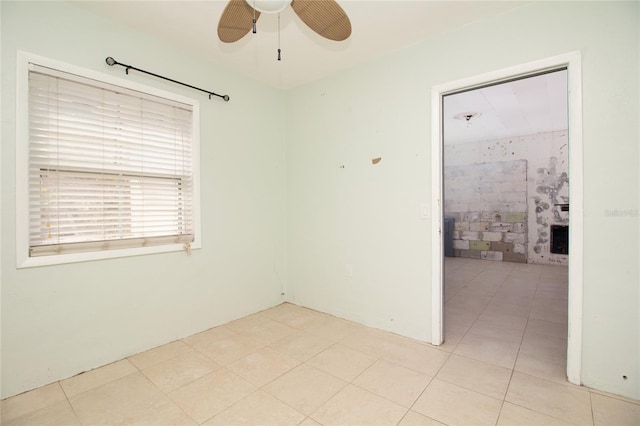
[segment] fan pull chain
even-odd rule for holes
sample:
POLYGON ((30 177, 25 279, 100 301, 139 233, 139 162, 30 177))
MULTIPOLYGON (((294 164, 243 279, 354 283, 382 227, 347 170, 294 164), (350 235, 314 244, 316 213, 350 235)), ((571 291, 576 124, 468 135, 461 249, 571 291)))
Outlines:
POLYGON ((255 34, 257 33, 257 29, 256 27, 257 21, 256 17, 255 0, 254 0, 253 13, 253 18, 252 25, 253 23, 252 33, 255 34))
POLYGON ((280 40, 280 13, 278 13, 278 55, 277 60, 280 61, 281 61, 281 57, 280 40))

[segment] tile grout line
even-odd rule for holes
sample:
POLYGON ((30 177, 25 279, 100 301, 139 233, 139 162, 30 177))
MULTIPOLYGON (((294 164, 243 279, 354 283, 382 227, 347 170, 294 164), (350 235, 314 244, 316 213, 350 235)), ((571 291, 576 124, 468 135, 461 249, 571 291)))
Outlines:
MULTIPOLYGON (((500 406, 494 425, 497 425, 500 419, 511 383, 515 369, 515 367, 524 336, 524 335, 528 321, 528 315, 527 320, 524 327, 516 355, 512 366, 510 369, 510 374, 504 394, 500 402, 500 406)), ((515 269, 515 265, 509 272, 496 292, 492 296, 490 303, 494 300, 495 294, 501 290, 505 285, 505 283, 514 271, 515 269)), ((486 306, 484 311, 486 310, 486 306)))
MULTIPOLYGON (((529 309, 529 313, 520 345, 518 349, 518 354, 516 358, 516 363, 520 353, 520 351, 529 322, 531 313, 536 296, 539 290, 540 281, 542 280, 542 272, 538 277, 533 299, 529 309)), ((514 365, 503 403, 504 407, 504 402, 508 402, 519 407, 551 417, 558 420, 565 421, 553 415, 546 413, 544 413, 530 407, 523 406, 519 404, 512 402, 506 400, 506 396, 511 385, 513 375, 516 371, 514 365)), ((537 380, 541 380, 551 384, 572 388, 573 387, 566 383, 559 383, 544 377, 540 377, 536 375, 530 374, 523 372, 519 372, 519 374, 525 375, 537 380)), ((590 408, 592 424, 595 424, 595 421, 593 411, 593 406, 591 396, 592 392, 588 387, 584 387, 589 394, 589 408, 590 408)))
MULTIPOLYGON (((536 281, 536 287, 533 298, 528 308, 528 313, 525 324, 520 341, 516 355, 507 386, 500 408, 496 425, 502 414, 502 411, 504 407, 504 403, 507 402, 507 398, 512 382, 514 374, 516 371, 516 367, 522 346, 529 322, 531 312, 535 298, 535 294, 539 285, 541 272, 539 273, 536 281)), ((515 270, 515 266, 514 269, 508 276, 511 276, 511 273, 515 270)))
POLYGON ((66 400, 74 415, 77 420, 79 425, 83 426, 83 424, 76 410, 69 397, 69 396, 62 386, 61 381, 57 381, 58 385, 62 391, 65 396, 66 400))
MULTIPOLYGON (((192 420, 197 424, 199 424, 196 419, 192 417, 178 404, 169 396, 168 392, 165 392, 161 389, 149 378, 139 369, 140 374, 144 377, 144 379, 157 389, 167 400, 184 414, 188 418, 192 420)), ((170 359, 177 358, 174 357, 170 359)), ((207 373, 206 375, 211 373, 207 373)), ((178 389, 173 389, 176 390, 178 389)))
POLYGON ((595 425, 595 416, 593 408, 593 402, 592 393, 593 392, 589 391, 589 402, 591 418, 592 425, 595 425))

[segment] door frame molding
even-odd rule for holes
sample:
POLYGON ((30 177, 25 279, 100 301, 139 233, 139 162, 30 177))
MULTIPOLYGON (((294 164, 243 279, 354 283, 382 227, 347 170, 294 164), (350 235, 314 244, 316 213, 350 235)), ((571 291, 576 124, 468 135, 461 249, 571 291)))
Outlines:
POLYGON ((583 284, 583 266, 584 262, 583 241, 583 160, 582 137, 582 97, 581 56, 579 51, 567 53, 433 86, 431 92, 431 153, 432 157, 431 178, 432 190, 431 194, 432 212, 432 273, 431 277, 432 289, 431 296, 432 302, 431 343, 440 346, 443 342, 443 284, 444 270, 442 224, 444 212, 443 203, 443 134, 442 130, 443 106, 443 97, 449 94, 526 77, 549 71, 567 69, 568 88, 569 180, 570 203, 569 220, 570 225, 569 242, 571 249, 569 255, 567 374, 569 382, 580 385, 582 366, 583 284))

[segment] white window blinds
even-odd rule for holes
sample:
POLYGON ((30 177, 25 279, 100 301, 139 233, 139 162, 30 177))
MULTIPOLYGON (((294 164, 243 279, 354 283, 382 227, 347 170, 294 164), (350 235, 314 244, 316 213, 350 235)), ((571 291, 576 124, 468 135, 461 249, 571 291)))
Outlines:
POLYGON ((189 105, 30 64, 29 77, 29 256, 38 256, 147 246, 161 244, 190 243, 194 237, 194 215, 192 137, 193 107, 189 105))

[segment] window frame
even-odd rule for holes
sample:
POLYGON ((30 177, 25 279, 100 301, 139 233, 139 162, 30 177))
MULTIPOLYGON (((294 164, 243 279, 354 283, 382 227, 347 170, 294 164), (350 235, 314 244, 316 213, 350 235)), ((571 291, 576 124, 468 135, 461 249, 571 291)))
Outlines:
POLYGON ((200 113, 199 104, 197 100, 133 81, 127 80, 52 59, 22 51, 17 52, 16 99, 16 250, 17 268, 23 268, 71 263, 179 251, 188 251, 201 248, 200 193, 200 113), (184 243, 173 243, 145 246, 49 255, 30 257, 29 224, 29 151, 30 147, 29 128, 29 76, 30 64, 34 64, 131 90, 185 104, 191 106, 193 112, 192 133, 193 224, 194 228, 193 240, 186 248, 184 243))

